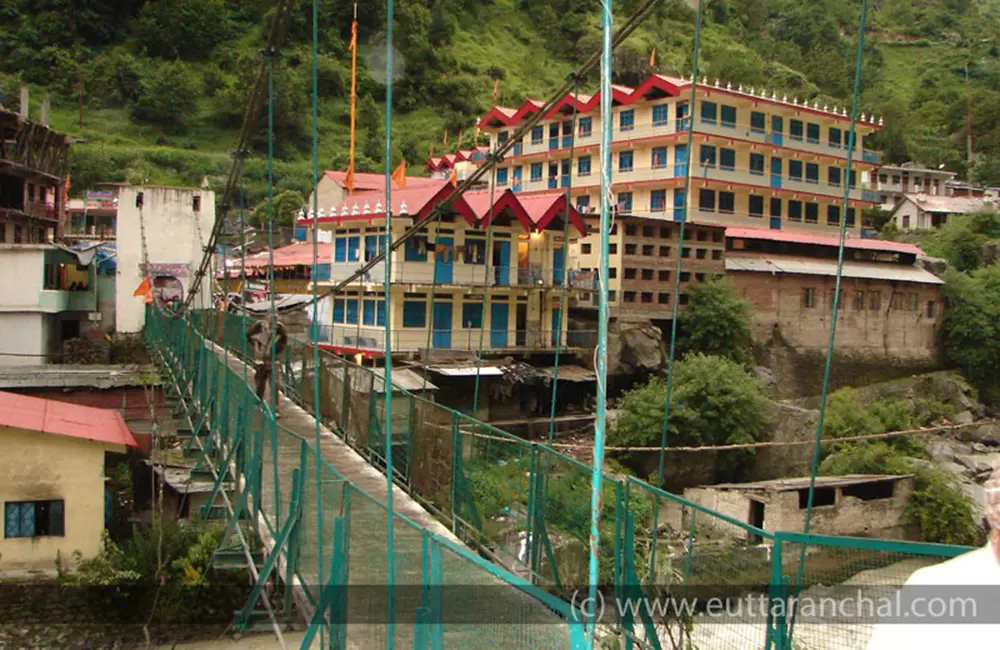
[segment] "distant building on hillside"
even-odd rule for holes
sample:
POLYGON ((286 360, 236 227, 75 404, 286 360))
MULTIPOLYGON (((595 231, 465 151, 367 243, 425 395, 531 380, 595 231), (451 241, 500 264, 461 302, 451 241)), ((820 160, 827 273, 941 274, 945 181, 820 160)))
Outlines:
MULTIPOLYGON (((654 73, 637 87, 613 86, 611 182, 618 213, 665 221, 689 221, 815 233, 837 233, 842 217, 853 234, 860 228, 860 211, 877 203, 878 196, 857 182, 879 163, 879 154, 863 149, 862 140, 882 127, 879 120, 865 115, 858 121, 852 172, 847 175, 847 136, 851 121, 845 108, 814 103, 721 81, 698 83, 694 107, 690 105, 692 81, 654 73), (848 211, 841 215, 844 185, 850 186, 848 211), (685 195, 685 183, 690 171, 690 196, 685 195), (688 151, 688 137, 693 129, 693 150, 688 151)), ((599 95, 568 94, 553 106, 495 169, 496 186, 527 194, 571 187, 571 198, 583 215, 599 207, 600 172, 599 141, 601 120, 599 95)), ((543 102, 529 99, 518 108, 495 106, 480 120, 479 127, 490 136, 492 148, 507 142, 518 127, 542 108, 543 102)))
MULTIPOLYGON (((454 171, 457 182, 464 181, 480 166, 485 162, 489 147, 479 146, 470 150, 461 150, 455 153, 442 156, 430 158, 425 167, 425 171, 429 172, 431 178, 442 180, 449 179, 454 171)), ((484 185, 488 183, 490 177, 486 176, 479 185, 484 185)), ((513 191, 518 191, 517 187, 512 187, 513 191)))
POLYGON ((870 182, 871 189, 879 194, 879 201, 884 209, 891 210, 906 194, 923 194, 931 196, 950 196, 948 187, 957 174, 944 170, 926 168, 916 163, 908 162, 897 166, 885 165, 872 171, 870 182))
MULTIPOLYGON (((753 333, 759 341, 768 342, 778 337, 792 348, 824 352, 829 340, 837 269, 838 237, 734 227, 727 229, 726 276, 732 279, 740 296, 750 301, 753 333)), ((937 353, 936 330, 942 319, 944 305, 940 294, 943 281, 914 263, 922 251, 914 245, 872 239, 850 238, 846 241, 836 343, 837 352, 856 353, 871 357, 891 357, 934 360, 937 353)))
POLYGON ((991 197, 972 197, 930 196, 923 194, 909 194, 902 197, 892 210, 892 218, 900 229, 938 229, 946 223, 951 215, 975 213, 998 210, 998 201, 991 197))

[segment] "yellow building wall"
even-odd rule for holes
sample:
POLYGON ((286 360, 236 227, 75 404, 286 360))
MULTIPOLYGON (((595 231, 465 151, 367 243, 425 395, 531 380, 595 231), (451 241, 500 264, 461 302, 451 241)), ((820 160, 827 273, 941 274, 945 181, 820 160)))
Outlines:
POLYGON ((11 569, 54 569, 57 553, 69 561, 74 551, 80 551, 84 558, 94 557, 99 551, 101 534, 104 528, 105 507, 104 502, 104 452, 110 447, 95 442, 62 436, 11 428, 0 428, 0 496, 3 502, 64 500, 64 537, 0 538, 0 571, 11 569))

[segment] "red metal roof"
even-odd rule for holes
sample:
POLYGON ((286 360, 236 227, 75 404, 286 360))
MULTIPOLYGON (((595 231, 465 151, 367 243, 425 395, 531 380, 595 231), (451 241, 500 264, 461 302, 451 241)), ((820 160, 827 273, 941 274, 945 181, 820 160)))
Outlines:
MULTIPOLYGON (((547 192, 523 196, 515 196, 517 200, 517 206, 512 208, 526 230, 545 230, 556 219, 565 214, 567 206, 565 192, 547 192)), ((582 218, 571 203, 569 209, 569 215, 570 223, 574 225, 580 234, 587 234, 587 228, 582 218)))
MULTIPOLYGON (((736 238, 778 241, 793 243, 820 245, 838 247, 840 241, 839 236, 796 232, 783 230, 776 230, 761 228, 735 227, 726 227, 726 238, 736 238)), ((865 250, 871 250, 919 255, 923 253, 922 249, 914 245, 896 242, 873 239, 848 237, 845 241, 845 248, 865 250)))
MULTIPOLYGON (((612 85, 612 103, 618 105, 630 105, 656 91, 671 96, 677 96, 691 87, 692 81, 653 73, 641 84, 635 88, 619 85, 612 85)), ((698 87, 710 95, 714 93, 726 95, 744 97, 758 103, 783 106, 800 112, 835 117, 844 122, 849 121, 849 117, 842 114, 809 106, 804 103, 795 103, 759 94, 751 94, 738 88, 699 83, 698 87)), ((528 100, 519 108, 494 106, 479 122, 480 127, 514 125, 540 108, 542 104, 534 100, 528 100)), ((582 95, 578 96, 577 109, 580 113, 590 112, 600 107, 600 92, 596 92, 585 102, 582 95)), ((573 101, 564 96, 545 117, 551 117, 558 108, 573 101)), ((877 129, 882 127, 871 118, 857 123, 877 129)))
MULTIPOLYGON (((430 213, 433 208, 451 195, 456 188, 445 180, 433 179, 433 184, 429 183, 422 187, 392 191, 392 214, 402 216, 408 216, 416 220, 422 219, 430 213)), ((341 204, 332 208, 329 215, 318 219, 319 223, 338 223, 350 221, 371 220, 385 216, 385 192, 366 192, 346 198, 341 204)), ((475 225, 476 215, 460 195, 451 206, 464 217, 470 225, 475 225)), ((311 219, 307 216, 304 220, 300 217, 299 222, 306 224, 311 223, 311 219)))
MULTIPOLYGON (((298 242, 274 250, 274 266, 289 266, 302 265, 311 266, 313 262, 313 242, 298 242)), ((246 262, 246 267, 268 267, 269 257, 267 250, 247 257, 246 262)), ((317 261, 321 264, 327 264, 331 262, 331 245, 320 242, 317 248, 317 261)), ((241 260, 230 260, 233 266, 240 266, 241 260)))
MULTIPOLYGON (((355 173, 354 180, 354 187, 355 191, 384 191, 385 187, 385 176, 381 174, 365 173, 355 173)), ((406 189, 410 189, 420 187, 425 187, 440 183, 440 180, 422 177, 406 176, 406 189)), ((346 171, 337 171, 329 170, 324 172, 326 176, 343 186, 345 181, 346 171)), ((393 180, 393 189, 398 189, 399 185, 393 180)))
POLYGON ((124 445, 134 447, 138 446, 120 413, 116 411, 26 396, 0 390, 0 426, 27 430, 88 440, 108 444, 124 445))

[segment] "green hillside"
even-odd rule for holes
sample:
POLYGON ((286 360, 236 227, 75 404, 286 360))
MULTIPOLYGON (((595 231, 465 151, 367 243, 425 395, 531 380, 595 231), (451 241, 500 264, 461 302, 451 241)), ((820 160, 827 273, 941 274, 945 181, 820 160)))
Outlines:
MULTIPOLYGON (((16 106, 18 84, 31 83, 34 98, 52 97, 54 126, 87 140, 73 148, 72 163, 74 193, 95 182, 148 179, 150 183, 199 184, 205 175, 217 184, 224 176, 273 1, 267 0, 0 0, 0 104, 16 106)), ((395 161, 404 158, 419 169, 433 146, 435 154, 456 150, 459 131, 470 146, 475 122, 492 103, 492 90, 498 78, 501 102, 517 106, 526 96, 545 97, 599 44, 598 3, 569 0, 400 0, 396 1, 395 161)), ((878 143, 892 163, 915 159, 928 165, 943 164, 973 179, 1000 184, 1000 0, 880 0, 871 6, 863 80, 863 110, 885 116, 886 128, 878 143), (984 157, 972 170, 964 168, 965 128, 971 104, 974 149, 984 157)), ((710 0, 706 6, 702 69, 706 75, 844 106, 851 92, 860 0, 710 0)), ((277 180, 279 188, 307 192, 310 182, 311 0, 296 0, 276 78, 277 180)), ((323 167, 344 167, 347 157, 350 3, 320 0, 320 162, 323 167)), ((656 47, 658 72, 680 75, 690 73, 694 12, 685 1, 666 0, 615 55, 616 82, 637 83, 649 73, 649 52, 656 47)), ((359 6, 359 169, 380 170, 382 162, 384 6, 366 1, 359 6)), ((247 204, 261 200, 266 170, 261 155, 247 164, 247 204)), ((619 23, 641 3, 637 0, 616 1, 619 23)), ((265 151, 263 115, 253 149, 265 151)))

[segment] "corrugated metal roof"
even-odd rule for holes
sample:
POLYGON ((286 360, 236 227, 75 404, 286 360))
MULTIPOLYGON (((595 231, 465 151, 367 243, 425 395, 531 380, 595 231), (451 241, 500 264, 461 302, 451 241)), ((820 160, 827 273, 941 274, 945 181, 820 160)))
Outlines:
MULTIPOLYGON (((375 368, 364 371, 355 370, 350 373, 352 388, 355 392, 364 393, 375 393, 380 394, 385 393, 384 368, 375 368)), ((433 391, 440 389, 429 381, 425 381, 422 375, 404 367, 392 370, 392 384, 398 390, 404 390, 410 392, 433 391)), ((332 370, 335 375, 342 378, 344 370, 339 367, 332 370)))
MULTIPOLYGON (((995 204, 986 202, 983 198, 969 197, 953 197, 929 195, 906 194, 903 199, 910 201, 922 211, 939 213, 956 214, 966 214, 985 211, 993 211, 997 209, 995 204)), ((904 201, 900 201, 896 206, 902 205, 904 201)))
MULTIPOLYGON (((836 274, 837 265, 835 260, 799 259, 765 256, 745 257, 728 254, 725 260, 726 272, 742 272, 779 273, 828 276, 833 278, 836 274)), ((916 266, 880 263, 845 261, 843 267, 843 278, 872 279, 911 282, 925 284, 945 284, 942 280, 924 269, 916 266)))
POLYGON ((108 444, 124 445, 134 447, 138 446, 122 417, 117 411, 73 404, 26 396, 0 390, 0 426, 78 438, 108 444))
POLYGON ((474 366, 466 367, 454 367, 428 366, 428 370, 447 376, 474 376, 478 373, 482 376, 498 376, 503 375, 503 371, 499 368, 492 366, 483 366, 478 368, 474 366))
MULTIPOLYGON (((703 487, 719 489, 787 491, 809 488, 810 482, 810 477, 793 478, 779 479, 749 483, 712 485, 703 487)), ((912 475, 872 475, 855 474, 840 476, 817 476, 814 483, 818 487, 833 487, 885 481, 896 481, 912 477, 912 475)))
MULTIPOLYGON (((596 373, 581 366, 568 364, 564 365, 560 364, 558 368, 558 381, 583 382, 587 382, 596 381, 597 377, 596 373)), ((551 377, 555 377, 555 367, 539 368, 545 374, 551 377)))
MULTIPOLYGON (((726 227, 726 238, 736 238, 765 240, 839 247, 839 236, 761 228, 739 227, 726 227)), ((873 239, 848 237, 845 241, 845 248, 849 249, 870 250, 919 255, 924 253, 921 249, 914 245, 898 242, 873 239)))

